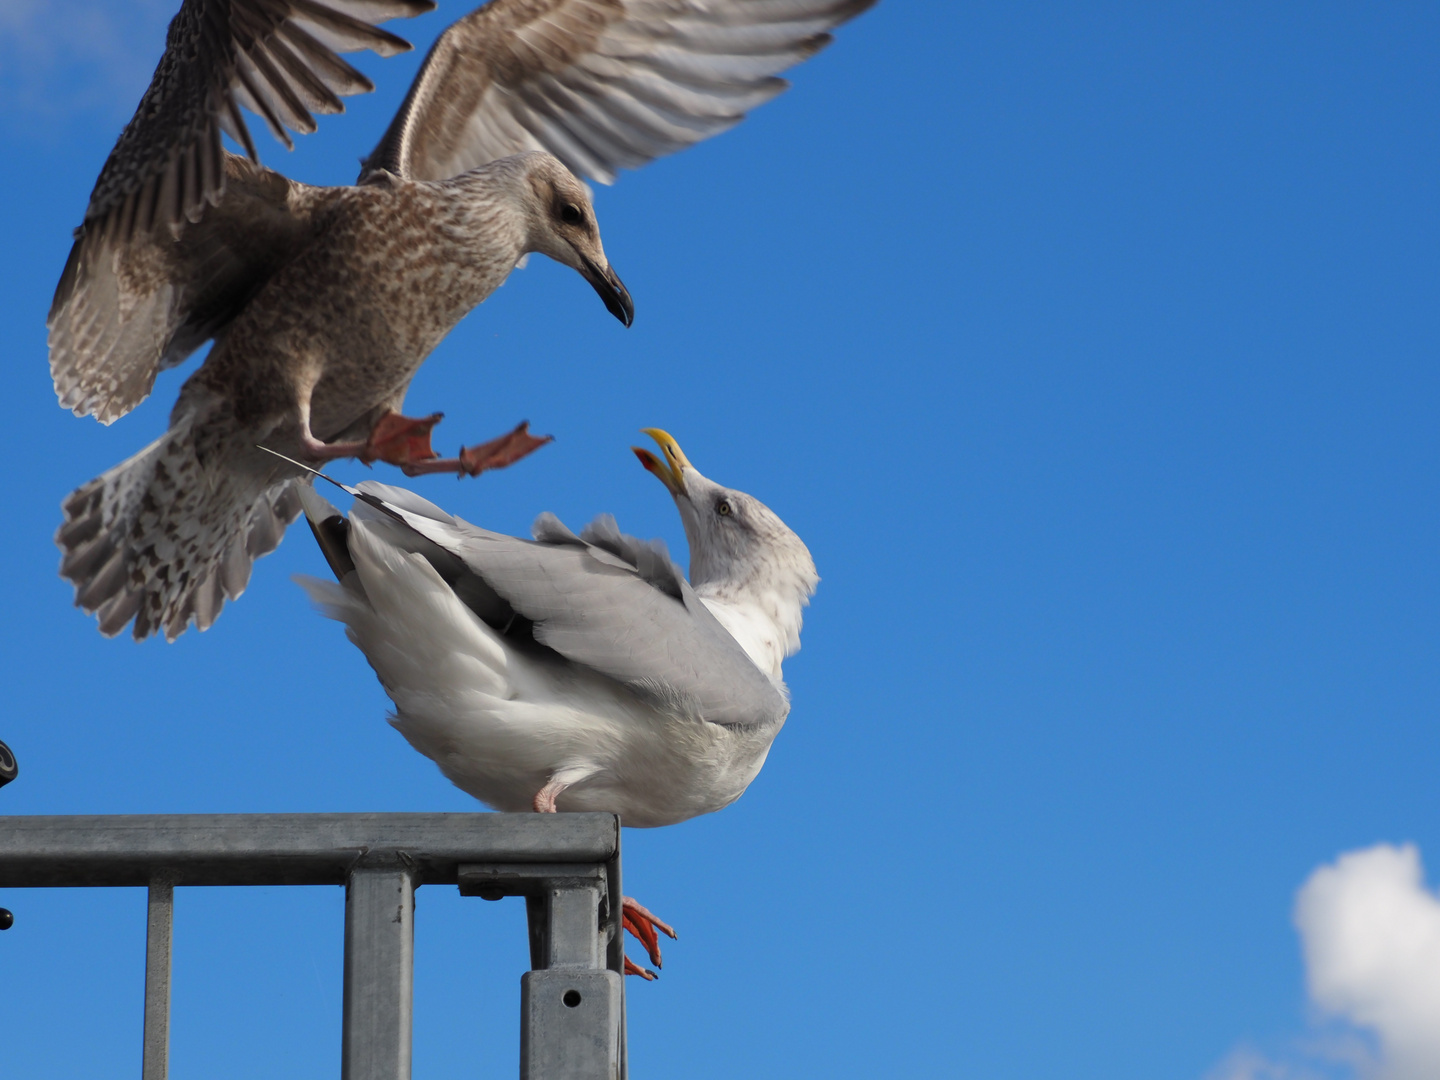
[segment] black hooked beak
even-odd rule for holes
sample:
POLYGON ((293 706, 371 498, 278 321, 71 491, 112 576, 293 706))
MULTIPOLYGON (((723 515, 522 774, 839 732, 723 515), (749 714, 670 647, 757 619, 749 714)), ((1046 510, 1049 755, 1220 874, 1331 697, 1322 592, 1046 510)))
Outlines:
POLYGON ((632 325, 634 317, 634 305, 629 293, 612 268, 601 269, 587 256, 580 254, 583 267, 580 273, 593 287, 604 303, 608 311, 628 328, 632 325))

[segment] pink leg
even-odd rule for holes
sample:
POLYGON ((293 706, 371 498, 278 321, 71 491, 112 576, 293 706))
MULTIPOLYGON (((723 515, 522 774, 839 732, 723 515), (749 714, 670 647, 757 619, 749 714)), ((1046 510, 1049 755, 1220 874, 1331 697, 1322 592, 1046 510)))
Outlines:
POLYGON ((362 456, 368 443, 355 441, 332 443, 323 443, 306 430, 301 435, 302 457, 319 462, 325 462, 343 458, 354 458, 362 456))
MULTIPOLYGON (((663 966, 657 931, 662 932, 673 940, 679 940, 676 931, 631 897, 623 897, 622 919, 624 928, 642 944, 651 962, 659 969, 663 966)), ((533 806, 537 813, 557 813, 556 799, 570 784, 552 778, 534 797, 533 806)), ((658 977, 656 972, 640 967, 626 956, 624 966, 625 975, 637 975, 649 982, 658 977)))
POLYGON ((534 797, 533 804, 536 813, 557 813, 556 799, 570 784, 552 778, 534 797))

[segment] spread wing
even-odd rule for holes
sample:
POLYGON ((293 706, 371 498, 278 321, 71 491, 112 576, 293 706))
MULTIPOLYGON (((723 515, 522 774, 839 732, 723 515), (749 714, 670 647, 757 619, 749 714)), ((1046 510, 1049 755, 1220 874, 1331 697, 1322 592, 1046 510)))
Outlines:
POLYGON ((371 23, 433 10, 433 0, 185 0, 169 28, 165 51, 145 95, 101 171, 85 215, 85 230, 92 233, 103 226, 128 235, 134 228, 147 229, 155 219, 173 222, 200 214, 206 199, 214 203, 224 185, 220 131, 230 134, 255 159, 254 145, 240 110, 242 106, 261 116, 276 138, 290 147, 287 128, 304 134, 316 129, 312 113, 342 113, 341 96, 374 90, 372 82, 335 53, 371 49, 386 57, 411 48, 408 43, 371 23))
POLYGON ((647 699, 693 713, 712 723, 739 725, 781 720, 789 710, 785 695, 753 662, 698 598, 661 547, 619 534, 611 520, 602 519, 584 533, 604 542, 600 545, 575 536, 547 514, 536 525, 540 541, 528 541, 474 527, 405 492, 407 500, 389 498, 401 490, 367 482, 360 487, 361 499, 386 500, 386 509, 361 501, 350 513, 382 528, 390 539, 425 556, 452 588, 487 622, 504 621, 510 613, 531 622, 534 638, 573 662, 615 679, 647 699), (437 559, 428 544, 413 542, 416 533, 464 566, 437 559), (641 570, 625 555, 648 551, 652 565, 641 570), (407 542, 390 526, 397 516, 414 532, 407 542), (665 570, 655 565, 663 555, 665 570))
POLYGON ((320 222, 319 212, 334 196, 327 191, 300 184, 228 152, 221 159, 226 182, 222 196, 198 220, 133 234, 126 242, 114 231, 81 236, 74 245, 48 322, 51 372, 60 403, 80 415, 94 415, 105 424, 119 418, 148 396, 158 371, 180 362, 206 340, 222 331, 270 276, 308 242, 320 222))
MULTIPOLYGON (((234 251, 216 248, 192 228, 211 206, 229 217, 234 207, 221 207, 227 183, 238 175, 221 146, 221 130, 231 134, 253 160, 256 150, 239 107, 256 112, 281 142, 292 145, 286 130, 314 131, 313 113, 343 112, 340 96, 373 90, 373 84, 336 54, 367 48, 388 56, 411 46, 371 23, 430 10, 434 0, 186 0, 169 27, 166 50, 139 106, 102 168, 48 315, 52 370, 61 404, 109 423, 146 397, 158 368, 181 359, 205 338, 173 337, 194 318, 196 298, 216 289, 227 295, 234 274, 249 278, 249 268, 232 266, 234 251), (162 249, 177 236, 191 245, 187 254, 166 253, 162 249), (179 273, 184 268, 200 277, 188 284, 179 273)), ((277 205, 285 200, 273 190, 261 198, 277 205)), ((261 186, 275 189, 275 174, 267 174, 261 186)), ((236 206, 253 205, 248 191, 236 206)))
POLYGON ((728 129, 789 85, 776 74, 814 55, 831 41, 828 31, 871 6, 876 0, 493 0, 448 28, 435 44, 385 136, 365 164, 366 172, 384 169, 414 179, 442 180, 495 159, 528 150, 545 150, 560 158, 573 172, 610 184, 620 168, 633 168, 728 129))

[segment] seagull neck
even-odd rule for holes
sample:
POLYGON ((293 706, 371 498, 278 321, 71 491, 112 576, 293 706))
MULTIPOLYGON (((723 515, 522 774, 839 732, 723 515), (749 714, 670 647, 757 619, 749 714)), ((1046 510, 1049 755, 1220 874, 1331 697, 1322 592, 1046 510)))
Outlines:
POLYGON ((757 666, 778 681, 782 676, 782 661, 799 649, 804 607, 808 599, 808 591, 800 583, 777 580, 758 580, 754 577, 744 582, 716 581, 704 582, 695 588, 696 594, 721 624, 741 646, 757 666))
POLYGON ((498 169, 492 166, 465 173, 445 182, 463 195, 455 204, 454 227, 472 249, 493 254, 510 269, 529 248, 529 212, 522 192, 510 170, 498 169))

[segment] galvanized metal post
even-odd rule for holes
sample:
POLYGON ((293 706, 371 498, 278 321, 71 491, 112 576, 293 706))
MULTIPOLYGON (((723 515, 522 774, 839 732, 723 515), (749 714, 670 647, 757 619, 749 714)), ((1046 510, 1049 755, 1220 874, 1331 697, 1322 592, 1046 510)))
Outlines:
POLYGON ((619 818, 609 814, 345 814, 0 816, 0 887, 149 887, 143 1080, 166 1080, 174 886, 347 885, 342 1063, 343 1080, 409 1080, 412 1042, 414 889, 420 884, 457 884, 464 896, 525 896, 530 916, 532 971, 522 978, 522 1076, 534 1080, 625 1080, 625 1056, 619 818))
POLYGON ((619 974, 618 1064, 617 1068, 618 1080, 628 1080, 628 1026, 624 971, 625 959, 625 934, 623 928, 623 895, 619 828, 617 828, 615 850, 606 865, 606 883, 608 890, 604 942, 606 968, 619 974))
POLYGON ((604 946, 600 934, 600 890, 595 883, 559 880, 551 882, 529 911, 543 920, 540 948, 533 951, 545 965, 522 976, 521 1080, 618 1080, 621 1074, 622 975, 604 967, 604 946))
POLYGON ((411 1074, 414 917, 414 882, 411 870, 406 866, 359 867, 351 871, 347 885, 344 948, 342 1080, 409 1080, 411 1074))
POLYGON ((596 887, 562 887, 550 887, 547 898, 548 922, 546 968, 574 968, 593 969, 602 967, 599 944, 599 917, 600 893, 596 887))
POLYGON ((173 884, 165 877, 157 876, 151 880, 148 890, 142 1080, 168 1080, 168 1034, 172 961, 173 919, 173 884))

